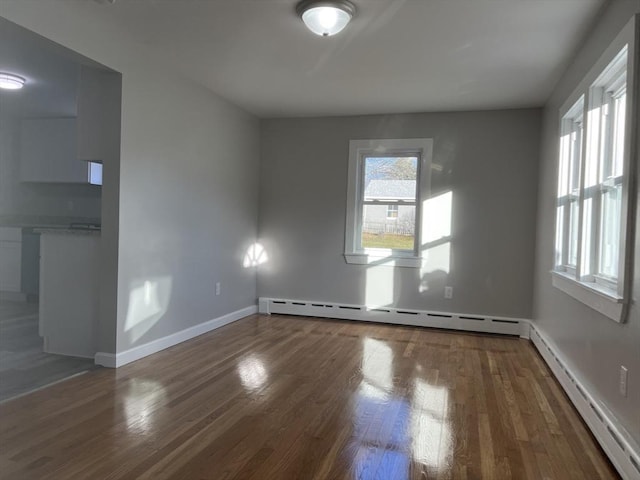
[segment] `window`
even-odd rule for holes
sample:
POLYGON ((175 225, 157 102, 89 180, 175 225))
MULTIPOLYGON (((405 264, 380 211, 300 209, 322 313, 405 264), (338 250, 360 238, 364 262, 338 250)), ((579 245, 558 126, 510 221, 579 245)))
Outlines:
POLYGON ((94 185, 102 185, 103 167, 102 163, 94 162, 89 161, 88 164, 88 183, 94 185))
POLYGON ((631 94, 634 90, 627 82, 634 78, 633 23, 630 23, 606 52, 582 83, 582 87, 574 94, 561 110, 556 229, 553 285, 614 320, 623 321, 628 292, 626 284, 627 246, 629 235, 627 218, 631 162, 635 128, 630 122, 634 101, 631 94))
POLYGON ((390 139, 386 140, 354 140, 350 142, 349 161, 349 178, 346 235, 345 240, 345 258, 348 263, 372 263, 390 257, 396 266, 420 266, 420 199, 428 197, 429 176, 432 148, 432 139, 390 139))
POLYGON ((556 265, 561 266, 567 271, 575 273, 578 251, 580 195, 580 175, 583 129, 584 96, 582 96, 561 119, 561 135, 558 191, 556 253, 556 265))

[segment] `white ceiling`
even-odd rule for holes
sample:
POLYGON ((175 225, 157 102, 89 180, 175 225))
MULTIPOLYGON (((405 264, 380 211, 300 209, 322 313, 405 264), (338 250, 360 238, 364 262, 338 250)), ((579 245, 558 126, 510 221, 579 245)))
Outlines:
POLYGON ((115 4, 104 3, 100 8, 138 41, 161 51, 169 64, 179 68, 230 101, 262 117, 334 115, 508 108, 538 106, 545 102, 576 46, 605 0, 353 0, 358 10, 354 20, 339 36, 323 38, 311 34, 295 14, 295 0, 117 0, 115 4))
POLYGON ((576 47, 606 0, 353 0, 358 10, 354 20, 339 36, 323 38, 310 34, 295 13, 296 0, 118 0, 113 4, 101 1, 101 16, 129 33, 135 40, 161 53, 166 62, 239 106, 261 117, 307 116, 488 109, 540 106, 545 102, 576 47))
POLYGON ((28 88, 12 91, 0 90, 0 115, 16 115, 21 117, 72 116, 76 115, 76 95, 79 64, 67 56, 59 55, 61 49, 39 36, 10 22, 0 18, 0 71, 19 75, 27 80, 28 88))

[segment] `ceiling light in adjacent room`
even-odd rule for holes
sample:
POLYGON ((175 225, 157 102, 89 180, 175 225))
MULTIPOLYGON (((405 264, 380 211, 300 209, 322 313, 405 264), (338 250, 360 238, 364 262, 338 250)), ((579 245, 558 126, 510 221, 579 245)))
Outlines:
POLYGON ((321 36, 331 36, 336 34, 343 30, 355 14, 355 8, 354 4, 346 0, 322 1, 324 0, 303 0, 297 5, 296 10, 298 14, 309 29, 314 33, 321 36))
POLYGON ((25 79, 21 77, 12 74, 6 73, 0 73, 0 88, 10 90, 17 90, 22 88, 25 83, 25 79))

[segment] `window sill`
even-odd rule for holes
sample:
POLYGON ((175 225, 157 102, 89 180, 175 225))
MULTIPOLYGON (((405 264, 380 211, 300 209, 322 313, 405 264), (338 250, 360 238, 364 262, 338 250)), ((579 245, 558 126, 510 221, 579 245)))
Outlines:
POLYGON ((411 256, 375 254, 361 253, 344 253, 345 260, 349 264, 374 265, 384 265, 392 267, 403 267, 420 268, 422 264, 422 258, 420 257, 411 256))
POLYGON ((563 272, 555 271, 551 271, 553 286, 609 318, 619 323, 624 322, 625 304, 624 299, 613 290, 593 282, 581 282, 563 272))

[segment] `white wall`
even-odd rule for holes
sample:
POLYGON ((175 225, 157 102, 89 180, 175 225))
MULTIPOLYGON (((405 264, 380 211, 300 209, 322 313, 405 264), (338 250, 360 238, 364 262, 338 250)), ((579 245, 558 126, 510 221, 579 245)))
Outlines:
MULTIPOLYGON (((550 270, 553 266, 555 199, 557 181, 558 109, 624 25, 629 21, 633 13, 640 12, 640 0, 616 0, 609 5, 585 41, 581 49, 555 89, 544 111, 540 174, 534 307, 534 318, 538 326, 558 347, 580 379, 599 396, 604 404, 628 431, 631 438, 640 443, 640 310, 636 303, 640 295, 640 232, 636 231, 634 254, 634 272, 631 310, 626 324, 617 324, 551 286, 550 270), (618 394, 619 365, 625 365, 629 369, 628 394, 626 398, 618 394)), ((636 208, 636 215, 640 214, 640 208, 636 208)))
POLYGON ((103 191, 103 238, 118 243, 109 253, 111 273, 118 276, 112 295, 102 299, 114 306, 112 315, 101 326, 101 351, 119 352, 254 304, 256 298, 255 271, 242 268, 243 253, 256 238, 259 140, 259 122, 252 116, 231 105, 209 91, 165 69, 162 61, 107 23, 104 6, 94 2, 30 2, 3 0, 2 13, 6 18, 122 73, 122 125, 119 165, 105 166, 105 175, 120 184, 103 191), (213 295, 216 280, 222 282, 222 294, 218 297, 213 295))
MULTIPOLYGON (((258 296, 356 304, 392 305, 407 308, 530 318, 531 313, 540 114, 540 109, 500 111, 267 120, 262 122, 260 221, 259 234, 270 260, 259 268, 258 296), (411 268, 346 264, 344 257, 348 154, 350 139, 415 138, 434 138, 433 166, 431 173, 432 194, 451 197, 451 214, 441 220, 451 222, 451 239, 435 242, 422 252, 428 258, 424 268, 411 268), (450 300, 444 298, 444 285, 454 286, 454 297, 450 300)), ((435 223, 433 216, 423 221, 435 223)))

